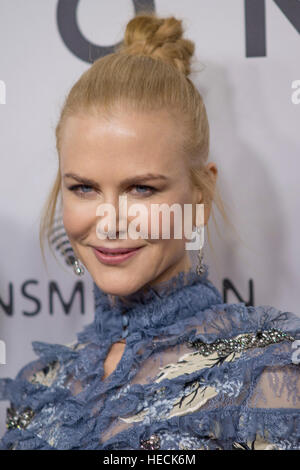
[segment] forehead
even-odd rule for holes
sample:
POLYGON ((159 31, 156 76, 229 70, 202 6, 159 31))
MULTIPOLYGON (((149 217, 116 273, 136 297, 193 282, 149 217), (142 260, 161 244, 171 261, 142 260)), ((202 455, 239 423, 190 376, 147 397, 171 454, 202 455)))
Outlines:
POLYGON ((124 174, 139 170, 156 171, 164 171, 170 174, 182 171, 183 166, 185 165, 181 150, 181 137, 176 120, 165 111, 154 111, 150 113, 140 113, 133 111, 120 111, 112 115, 80 114, 68 117, 62 132, 60 152, 60 162, 63 171, 70 171, 79 170, 92 172, 101 170, 104 172, 113 168, 117 172, 124 174))

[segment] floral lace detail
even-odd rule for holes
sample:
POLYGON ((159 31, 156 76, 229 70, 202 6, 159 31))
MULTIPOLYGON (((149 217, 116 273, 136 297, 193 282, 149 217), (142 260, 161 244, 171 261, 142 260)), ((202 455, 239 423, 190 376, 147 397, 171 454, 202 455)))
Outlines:
POLYGON ((10 427, 0 441, 0 448, 81 450, 142 449, 212 449, 279 448, 300 449, 299 429, 300 377, 298 365, 292 363, 292 339, 300 336, 300 318, 290 312, 282 312, 271 306, 247 307, 244 303, 224 304, 221 295, 205 275, 200 277, 192 273, 180 274, 163 285, 139 292, 129 298, 127 303, 121 301, 112 307, 106 294, 95 285, 95 319, 77 335, 77 342, 70 346, 34 341, 33 348, 39 359, 23 367, 14 379, 8 378, 0 379, 0 400, 10 400, 14 410, 10 427), (104 362, 113 343, 121 339, 125 311, 128 319, 126 347, 118 365, 108 377, 104 378, 104 362), (277 334, 281 334, 280 341, 266 341, 261 348, 260 338, 266 340, 265 334, 278 338, 277 334), (255 347, 239 348, 238 342, 242 337, 251 339, 244 343, 255 347), (21 415, 32 410, 35 417, 21 415), (202 354, 202 346, 208 349, 209 354, 202 354), (194 344, 195 350, 189 349, 188 342, 194 344), (217 350, 222 341, 226 348, 217 350))
MULTIPOLYGON (((193 341, 188 341, 188 347, 196 347, 197 351, 193 353, 187 353, 180 357, 176 363, 169 363, 162 367, 154 382, 156 383, 182 376, 187 376, 209 367, 213 367, 228 362, 232 363, 238 359, 244 350, 257 347, 262 348, 274 343, 285 341, 294 341, 294 337, 278 329, 273 328, 268 330, 259 330, 253 333, 241 334, 229 339, 219 339, 213 343, 205 343, 197 339, 193 341), (207 356, 211 356, 208 361, 207 356)), ((180 392, 171 399, 165 396, 166 386, 156 390, 150 401, 146 400, 140 405, 141 411, 134 415, 120 419, 127 423, 142 422, 147 426, 154 420, 165 420, 177 416, 185 415, 199 410, 210 400, 219 394, 231 398, 237 398, 242 391, 244 384, 242 380, 229 378, 226 371, 222 378, 215 377, 209 381, 202 379, 186 383, 180 392)))
POLYGON ((233 442, 232 445, 232 450, 279 450, 279 449, 276 445, 269 442, 258 435, 253 441, 241 442, 233 442))
POLYGON ((32 375, 28 380, 32 383, 37 384, 41 384, 49 387, 54 381, 57 376, 60 366, 58 361, 53 361, 46 366, 41 370, 37 372, 32 374, 32 375))

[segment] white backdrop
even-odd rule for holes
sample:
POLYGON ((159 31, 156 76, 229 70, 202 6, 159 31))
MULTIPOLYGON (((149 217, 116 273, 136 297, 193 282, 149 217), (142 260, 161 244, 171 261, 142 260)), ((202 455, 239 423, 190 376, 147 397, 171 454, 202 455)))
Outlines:
MULTIPOLYGON (((196 42, 196 58, 205 69, 191 77, 204 97, 211 126, 211 146, 210 159, 218 165, 220 190, 231 220, 239 235, 228 229, 216 212, 220 237, 216 233, 213 221, 209 222, 214 252, 205 243, 205 262, 210 266, 210 278, 221 291, 224 279, 228 278, 246 302, 249 298, 249 279, 254 283, 254 305, 271 305, 300 314, 299 299, 299 208, 300 93, 291 87, 293 82, 300 79, 299 64, 299 35, 300 1, 251 0, 254 11, 246 10, 250 5, 249 0, 156 0, 154 7, 160 16, 173 15, 183 20, 187 37, 196 42)), ((76 19, 79 30, 86 40, 96 45, 111 46, 122 40, 125 25, 135 13, 134 6, 151 5, 151 1, 114 0, 107 2, 96 0, 43 0, 0 0, 0 76, 1 84, 0 111, 1 192, 0 207, 1 222, 0 319, 0 339, 6 342, 6 365, 0 365, 0 377, 13 377, 25 363, 37 358, 32 349, 31 341, 36 340, 68 344, 76 339, 76 333, 93 319, 92 280, 87 273, 83 280, 84 296, 82 313, 79 293, 75 295, 70 312, 66 314, 58 295, 54 295, 53 314, 49 311, 49 282, 55 282, 65 302, 69 301, 77 280, 71 269, 48 254, 48 273, 43 266, 38 241, 38 227, 40 210, 56 173, 57 163, 54 130, 63 98, 73 83, 91 64, 72 52, 60 35, 57 18, 57 8, 77 4, 76 19)), ((0 402, 0 437, 5 429, 5 409, 10 402, 0 402)), ((68 32, 69 17, 66 12, 61 19, 68 32)), ((227 302, 239 301, 233 293, 228 292, 227 302)))

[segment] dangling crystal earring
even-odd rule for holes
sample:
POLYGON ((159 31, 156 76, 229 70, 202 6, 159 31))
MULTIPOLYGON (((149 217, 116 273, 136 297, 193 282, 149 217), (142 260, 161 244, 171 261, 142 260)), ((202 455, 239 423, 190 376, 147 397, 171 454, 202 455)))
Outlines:
POLYGON ((200 276, 204 275, 205 269, 203 262, 203 247, 201 247, 197 254, 198 258, 198 263, 196 269, 197 274, 200 276))
POLYGON ((83 275, 85 271, 83 266, 79 262, 78 258, 76 257, 65 230, 61 214, 58 214, 54 219, 53 223, 53 227, 51 229, 50 236, 54 236, 52 237, 51 242, 64 258, 67 265, 72 267, 73 265, 74 273, 79 276, 83 275))
POLYGON ((75 258, 73 263, 73 267, 75 274, 79 276, 83 275, 85 271, 83 266, 81 265, 80 264, 78 259, 76 258, 75 258))
MULTIPOLYGON (((196 267, 196 271, 199 276, 201 276, 203 275, 205 271, 205 267, 203 263, 203 246, 200 248, 197 255, 198 259, 198 263, 196 267)), ((196 225, 196 232, 199 232, 201 229, 201 227, 197 227, 196 225)))

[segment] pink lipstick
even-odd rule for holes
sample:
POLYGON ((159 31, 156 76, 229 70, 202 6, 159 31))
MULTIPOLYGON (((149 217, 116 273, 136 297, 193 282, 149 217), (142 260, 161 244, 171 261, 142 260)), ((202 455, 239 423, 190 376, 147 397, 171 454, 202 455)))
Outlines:
POLYGON ((93 247, 93 250, 98 260, 105 264, 111 265, 115 265, 120 263, 130 258, 136 254, 142 247, 140 247, 132 249, 123 249, 119 248, 109 249, 102 247, 97 248, 93 247))

